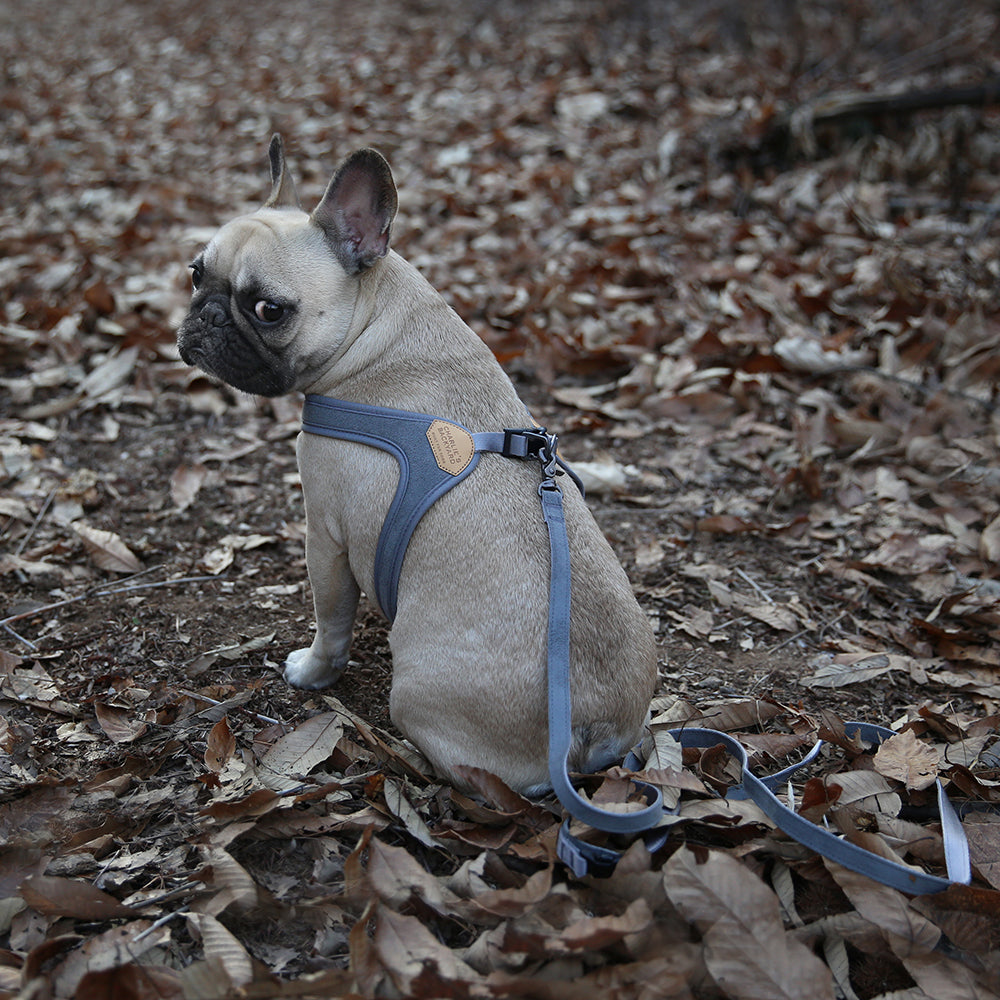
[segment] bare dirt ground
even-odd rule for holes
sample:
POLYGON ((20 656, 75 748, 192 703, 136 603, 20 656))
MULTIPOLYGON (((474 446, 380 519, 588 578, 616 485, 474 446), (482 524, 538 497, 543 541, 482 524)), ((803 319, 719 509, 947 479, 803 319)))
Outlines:
MULTIPOLYGON (((636 847, 615 878, 575 880, 552 862, 555 812, 488 785, 477 803, 441 786, 397 745, 386 708, 391 669, 385 623, 363 609, 350 673, 329 693, 294 692, 279 677, 285 653, 309 642, 312 618, 294 447, 299 401, 257 401, 210 382, 180 363, 172 339, 188 295, 187 263, 217 224, 263 200, 269 134, 281 130, 307 206, 346 151, 374 144, 391 160, 402 200, 395 241, 494 350, 567 457, 589 474, 591 503, 656 627, 661 654, 658 727, 698 723, 739 733, 764 772, 849 717, 907 730, 957 801, 995 802, 1000 652, 1000 428, 995 395, 1000 316, 1000 113, 996 104, 998 14, 995 3, 734 4, 612 3, 213 3, 57 5, 0 10, 3 193, 0 222, 0 997, 333 996, 980 997, 1000 994, 997 910, 1000 835, 987 810, 967 818, 975 886, 915 902, 818 861, 751 811, 705 806, 723 778, 717 761, 685 755, 703 791, 665 767, 657 780, 686 799, 667 846, 652 858, 636 847), (872 110, 860 98, 923 94, 914 110, 872 110)), ((926 782, 847 747, 812 773, 810 808, 865 846, 944 874, 926 782), (853 800, 844 790, 859 773, 872 783, 853 800)))

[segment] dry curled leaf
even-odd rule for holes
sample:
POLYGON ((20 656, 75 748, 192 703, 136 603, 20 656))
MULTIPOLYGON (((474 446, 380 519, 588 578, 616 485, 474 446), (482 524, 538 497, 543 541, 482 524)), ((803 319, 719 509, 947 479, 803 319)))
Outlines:
POLYGON ((204 758, 205 764, 211 771, 220 772, 235 751, 235 738, 229 726, 227 717, 223 716, 212 728, 209 733, 204 758))
POLYGON ((207 467, 202 463, 195 463, 191 465, 181 465, 177 467, 171 477, 170 484, 170 492, 172 501, 179 511, 187 509, 195 499, 199 491, 204 484, 209 474, 207 467))
POLYGON ((672 903, 689 919, 701 928, 705 936, 707 967, 718 984, 731 996, 748 1000, 772 1000, 808 997, 820 1000, 833 998, 832 978, 828 969, 807 947, 785 932, 781 922, 778 899, 771 889, 738 860, 718 852, 710 852, 702 863, 691 850, 681 847, 663 867, 664 888, 672 903))
POLYGON ((918 739, 912 729, 907 729, 881 743, 874 757, 874 766, 876 771, 886 777, 895 779, 903 783, 908 789, 921 790, 935 783, 941 763, 941 752, 936 748, 918 739))
POLYGON ((128 574, 139 572, 143 569, 143 564, 119 536, 112 532, 95 528, 82 522, 74 522, 71 527, 81 539, 92 561, 98 568, 112 572, 128 574))
MULTIPOLYGON (((201 913, 187 913, 187 919, 189 924, 201 940, 207 962, 218 963, 212 977, 217 978, 218 965, 224 971, 227 989, 243 986, 253 979, 253 965, 251 957, 230 930, 213 916, 201 913)), ((186 988, 184 994, 189 995, 186 988)))
POLYGON ((101 728, 112 741, 119 744, 130 743, 142 736, 147 730, 147 724, 141 719, 136 718, 132 711, 101 702, 96 702, 94 707, 96 717, 101 728))

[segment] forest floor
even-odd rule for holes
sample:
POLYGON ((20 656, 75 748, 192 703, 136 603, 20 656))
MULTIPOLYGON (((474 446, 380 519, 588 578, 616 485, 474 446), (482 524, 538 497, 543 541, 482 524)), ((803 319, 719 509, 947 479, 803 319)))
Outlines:
POLYGON ((796 786, 800 808, 867 849, 944 876, 932 781, 938 776, 956 802, 1000 800, 1000 426, 995 378, 1000 367, 1000 15, 994 2, 866 0, 837 15, 829 4, 622 2, 389 2, 335 5, 306 0, 52 3, 0 9, 0 164, 0 998, 366 996, 990 998, 1000 984, 1000 825, 985 808, 966 816, 974 884, 912 899, 816 857, 781 834, 756 807, 716 797, 733 776, 713 751, 663 754, 652 779, 681 802, 665 847, 653 854, 634 844, 612 878, 573 878, 553 858, 558 805, 529 803, 488 781, 476 802, 443 785, 400 744, 386 712, 391 673, 386 624, 363 603, 350 672, 329 692, 293 691, 280 677, 286 652, 310 642, 312 611, 304 559, 304 515, 294 452, 300 400, 258 400, 231 391, 182 364, 173 341, 189 295, 187 265, 218 224, 264 200, 267 140, 280 130, 304 205, 313 204, 345 153, 372 144, 389 158, 401 196, 394 241, 496 353, 534 412, 591 480, 590 501, 656 630, 661 656, 654 730, 696 724, 738 734, 759 774, 780 769, 824 735, 832 747, 796 786), (851 718, 897 730, 897 752, 864 755, 837 728, 851 718), (872 110, 860 98, 934 94, 915 110, 872 110), (966 89, 993 85, 992 105, 966 89))

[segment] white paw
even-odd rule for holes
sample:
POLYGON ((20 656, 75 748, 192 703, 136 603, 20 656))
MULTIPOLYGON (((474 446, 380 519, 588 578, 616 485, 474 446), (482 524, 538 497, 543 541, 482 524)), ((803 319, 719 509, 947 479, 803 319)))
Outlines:
POLYGON ((284 678, 292 686, 303 689, 318 689, 328 687, 337 681, 347 666, 346 662, 338 664, 330 662, 314 655, 311 646, 291 652, 285 661, 284 678))

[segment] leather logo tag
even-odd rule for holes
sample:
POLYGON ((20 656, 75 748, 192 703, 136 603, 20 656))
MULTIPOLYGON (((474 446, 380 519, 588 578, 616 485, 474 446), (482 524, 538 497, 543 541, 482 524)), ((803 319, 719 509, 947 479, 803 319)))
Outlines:
POLYGON ((454 476, 459 475, 471 462, 475 450, 472 436, 463 428, 442 420, 434 420, 427 429, 426 435, 436 462, 441 470, 454 476))

